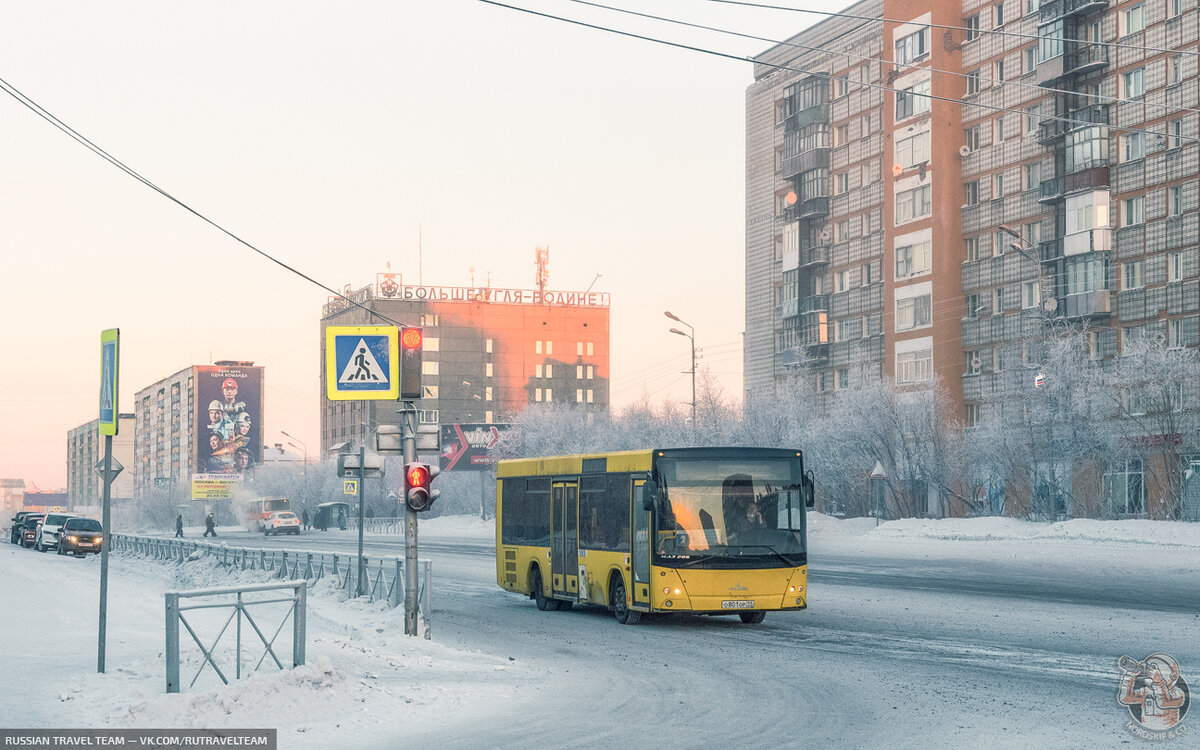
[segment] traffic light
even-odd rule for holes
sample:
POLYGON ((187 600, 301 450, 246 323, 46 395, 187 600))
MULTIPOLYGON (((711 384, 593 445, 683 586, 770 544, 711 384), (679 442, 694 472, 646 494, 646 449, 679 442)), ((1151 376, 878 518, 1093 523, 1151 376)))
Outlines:
POLYGON ((408 507, 417 512, 427 510, 440 494, 439 490, 430 488, 431 481, 440 471, 440 469, 421 462, 413 462, 405 465, 405 500, 408 507))
POLYGON ((422 382, 422 362, 423 330, 419 327, 402 327, 400 334, 401 351, 400 386, 400 399, 418 399, 423 397, 422 382))

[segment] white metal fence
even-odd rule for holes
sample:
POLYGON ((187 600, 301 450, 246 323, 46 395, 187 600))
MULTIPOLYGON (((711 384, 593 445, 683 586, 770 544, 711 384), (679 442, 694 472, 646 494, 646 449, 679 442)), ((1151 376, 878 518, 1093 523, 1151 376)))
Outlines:
MULTIPOLYGON (((130 556, 138 556, 158 560, 183 562, 193 557, 210 556, 220 565, 243 570, 259 570, 281 579, 302 579, 311 584, 330 575, 337 581, 337 587, 353 598, 359 591, 357 555, 352 555, 302 550, 259 549, 192 540, 141 536, 113 533, 111 537, 111 552, 130 556)), ((386 600, 391 607, 401 606, 405 599, 404 558, 372 558, 365 556, 364 595, 371 601, 386 600)), ((418 612, 427 633, 431 612, 431 562, 423 559, 418 564, 418 612)))

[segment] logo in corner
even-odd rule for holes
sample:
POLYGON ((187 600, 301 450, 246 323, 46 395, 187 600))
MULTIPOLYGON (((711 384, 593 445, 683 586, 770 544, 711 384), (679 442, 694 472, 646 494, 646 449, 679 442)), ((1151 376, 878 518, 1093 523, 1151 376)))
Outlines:
POLYGON ((1158 740, 1174 739, 1184 734, 1187 728, 1182 724, 1190 705, 1190 690, 1187 682, 1181 674, 1176 660, 1167 654, 1153 653, 1140 662, 1129 656, 1121 656, 1117 663, 1121 671, 1118 695, 1118 702, 1126 706, 1132 719, 1125 727, 1132 733, 1145 739, 1158 740))

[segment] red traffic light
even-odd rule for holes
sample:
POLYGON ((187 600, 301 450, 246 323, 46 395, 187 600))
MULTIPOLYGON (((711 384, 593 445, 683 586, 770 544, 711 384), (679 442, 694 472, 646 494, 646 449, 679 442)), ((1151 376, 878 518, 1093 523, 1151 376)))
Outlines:
POLYGON ((401 344, 404 349, 416 349, 421 347, 423 339, 422 329, 414 327, 405 327, 401 333, 401 344))
POLYGON ((429 472, 423 465, 410 465, 406 473, 406 486, 410 488, 415 487, 423 487, 429 480, 428 476, 429 472))

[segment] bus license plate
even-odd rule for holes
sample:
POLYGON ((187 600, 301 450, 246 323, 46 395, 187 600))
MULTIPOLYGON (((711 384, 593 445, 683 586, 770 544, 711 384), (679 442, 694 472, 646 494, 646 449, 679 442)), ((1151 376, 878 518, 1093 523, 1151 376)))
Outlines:
POLYGON ((723 600, 721 606, 725 609, 752 609, 754 606, 754 602, 750 600, 723 600))

